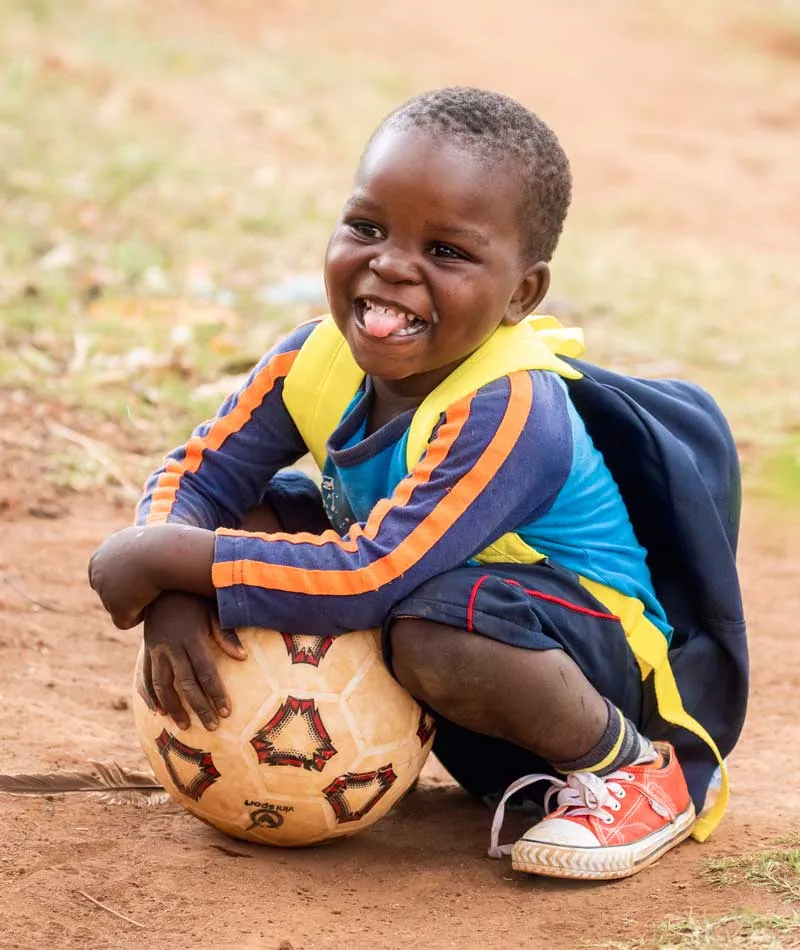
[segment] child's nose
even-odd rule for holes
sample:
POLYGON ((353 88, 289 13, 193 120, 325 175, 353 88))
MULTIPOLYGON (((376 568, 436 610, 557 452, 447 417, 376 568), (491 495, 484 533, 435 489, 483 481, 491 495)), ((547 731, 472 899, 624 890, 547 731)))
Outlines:
POLYGON ((416 283, 419 279, 419 270, 411 255, 398 249, 390 250, 386 249, 371 258, 369 265, 370 270, 385 282, 394 284, 399 283, 416 283))

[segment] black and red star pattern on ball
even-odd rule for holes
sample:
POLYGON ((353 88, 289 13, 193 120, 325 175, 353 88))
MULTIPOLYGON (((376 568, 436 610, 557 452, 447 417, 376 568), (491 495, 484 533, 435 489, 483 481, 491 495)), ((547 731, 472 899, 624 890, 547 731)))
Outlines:
POLYGON ((376 770, 362 773, 346 773, 333 780, 323 791, 334 812, 338 823, 342 823, 359 820, 365 816, 385 794, 397 778, 390 763, 376 770), (355 791, 359 793, 359 798, 363 797, 364 792, 371 789, 372 793, 359 808, 353 809, 348 801, 348 793, 355 791))
POLYGON ((322 771, 327 761, 337 753, 313 699, 300 699, 289 696, 272 717, 250 740, 260 764, 302 767, 308 770, 322 771))
POLYGON ((195 801, 199 801, 206 790, 222 775, 214 765, 211 753, 187 745, 164 729, 156 739, 156 745, 174 784, 180 792, 195 801), (181 777, 172 758, 177 757, 184 761, 196 765, 197 772, 188 783, 181 777))
POLYGON ((302 634, 292 634, 282 633, 282 637, 289 655, 293 664, 307 664, 317 668, 334 641, 334 636, 326 636, 326 637, 302 634))
POLYGON ((420 717, 416 733, 423 748, 434 734, 436 730, 435 721, 432 716, 423 709, 420 709, 420 717))

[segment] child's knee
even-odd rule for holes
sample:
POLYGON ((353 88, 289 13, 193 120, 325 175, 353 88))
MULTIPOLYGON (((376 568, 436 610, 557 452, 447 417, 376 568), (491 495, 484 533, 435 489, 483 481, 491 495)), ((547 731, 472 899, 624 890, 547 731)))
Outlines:
POLYGON ((459 645, 463 648, 467 638, 463 632, 446 626, 412 617, 398 618, 391 626, 390 633, 392 664, 394 674, 403 686, 416 697, 435 707, 451 697, 454 690, 458 689, 457 676, 459 645))

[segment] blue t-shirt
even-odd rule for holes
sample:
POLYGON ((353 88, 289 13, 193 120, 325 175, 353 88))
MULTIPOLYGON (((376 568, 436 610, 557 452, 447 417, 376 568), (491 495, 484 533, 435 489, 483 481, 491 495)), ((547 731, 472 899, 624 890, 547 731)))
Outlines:
MULTIPOLYGON (((551 411, 556 408, 570 434, 571 460, 565 479, 562 455, 567 447, 551 457, 553 484, 560 483, 546 510, 537 507, 535 516, 516 527, 515 532, 532 548, 578 574, 643 601, 646 615, 668 638, 672 631, 654 591, 646 561, 646 551, 637 541, 619 489, 568 396, 565 384, 555 373, 534 372, 538 399, 543 399, 543 389, 553 389, 551 411)), ((328 442, 328 457, 322 474, 322 495, 327 515, 338 532, 344 536, 354 523, 365 522, 379 500, 391 497, 401 480, 408 475, 407 441, 414 410, 407 411, 370 435, 365 434, 373 393, 368 379, 365 387, 354 398, 328 442)), ((525 473, 522 469, 519 479, 524 486, 525 473)), ((538 488, 532 485, 532 502, 538 488)), ((547 479, 546 470, 539 478, 547 479)))

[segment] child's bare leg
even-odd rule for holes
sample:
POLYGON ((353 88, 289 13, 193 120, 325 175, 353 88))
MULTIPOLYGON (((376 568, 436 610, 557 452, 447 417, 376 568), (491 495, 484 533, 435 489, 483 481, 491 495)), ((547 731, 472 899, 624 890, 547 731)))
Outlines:
POLYGON ((394 674, 411 693, 441 715, 467 729, 515 743, 556 764, 581 758, 599 743, 608 725, 608 705, 569 656, 561 650, 526 650, 437 623, 414 618, 397 619, 391 631, 394 674))
POLYGON ((268 502, 263 502, 249 511, 243 520, 241 526, 241 530, 253 532, 268 533, 281 532, 284 530, 280 519, 272 507, 268 502))
POLYGON ((509 787, 493 820, 491 855, 511 853, 513 868, 531 873, 583 879, 614 879, 636 873, 692 832, 694 810, 683 775, 670 747, 660 746, 661 755, 620 711, 595 690, 576 663, 560 649, 526 650, 436 622, 407 617, 396 620, 390 631, 394 672, 409 691, 446 719, 466 729, 516 744, 549 762, 557 771, 577 773, 561 784, 557 803, 563 806, 528 830, 514 845, 498 846, 503 802, 510 793, 544 776, 533 775, 509 787))

